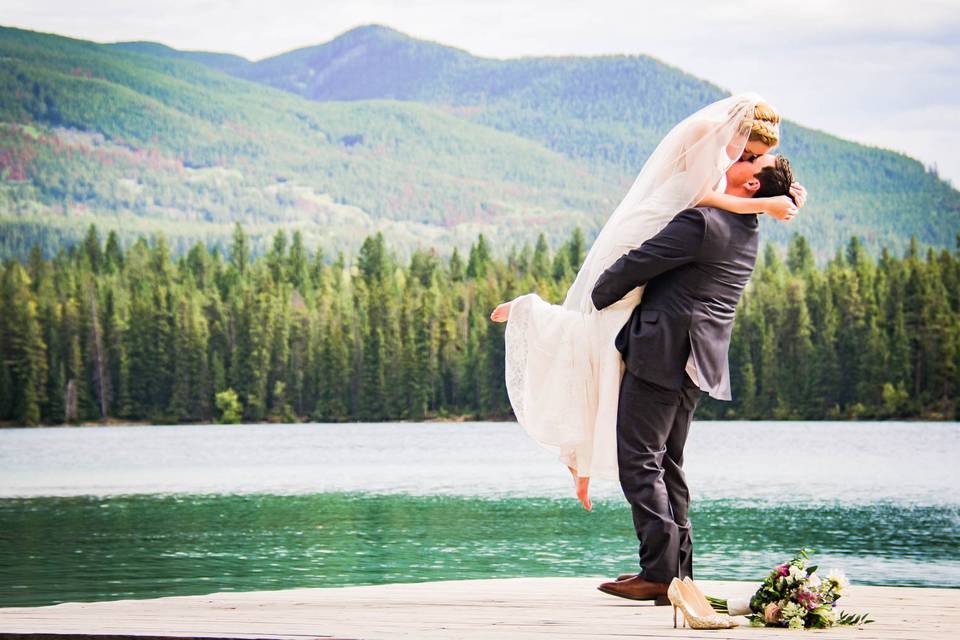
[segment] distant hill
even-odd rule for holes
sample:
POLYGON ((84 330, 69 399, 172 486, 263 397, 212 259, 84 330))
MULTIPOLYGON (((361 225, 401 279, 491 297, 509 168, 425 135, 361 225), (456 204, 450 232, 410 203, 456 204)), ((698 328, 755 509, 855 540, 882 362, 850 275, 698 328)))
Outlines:
MULTIPOLYGON (((301 228, 310 244, 354 251, 364 235, 381 228, 400 251, 431 244, 443 252, 470 244, 481 230, 502 250, 543 233, 557 243, 579 224, 590 238, 619 201, 652 147, 675 122, 726 93, 722 89, 646 56, 555 57, 491 60, 374 25, 352 30, 328 43, 255 62, 224 54, 180 51, 148 41, 105 45, 16 29, 0 28, 0 255, 20 255, 36 239, 50 247, 77 238, 89 222, 133 234, 163 230, 178 250, 199 238, 212 246, 225 240, 234 221, 242 221, 261 245, 276 228, 301 228)), ((849 142, 787 121, 782 148, 811 192, 811 201, 796 225, 765 221, 764 237, 782 242, 794 231, 804 232, 824 258, 854 233, 875 249, 881 243, 901 251, 914 233, 923 244, 952 247, 960 222, 960 194, 906 155, 849 142)))
POLYGON ((315 100, 362 100, 384 98, 444 105, 459 116, 536 140, 573 157, 612 162, 633 174, 666 131, 686 115, 728 94, 720 88, 647 56, 538 57, 503 60, 479 58, 459 49, 414 39, 387 27, 372 25, 354 29, 325 44, 300 49, 233 69, 236 75, 315 100))
POLYGON ((107 46, 121 50, 192 61, 227 72, 237 72, 252 63, 245 58, 233 54, 215 53, 200 51, 184 51, 175 49, 159 43, 143 41, 109 43, 107 46))
MULTIPOLYGON (((393 98, 443 106, 462 118, 530 138, 573 158, 590 162, 595 171, 613 170, 631 178, 664 134, 679 120, 699 108, 730 93, 648 56, 550 57, 495 60, 476 57, 458 49, 417 40, 384 26, 370 25, 351 30, 326 44, 299 49, 234 69, 237 75, 319 101, 393 98)), ((900 153, 854 143, 786 121, 783 127, 783 142, 778 152, 788 155, 813 197, 803 216, 795 225, 767 224, 764 235, 782 241, 797 229, 814 240, 824 253, 833 250, 839 241, 854 234, 863 236, 870 247, 885 242, 903 249, 911 233, 934 245, 952 246, 960 226, 960 194, 913 159, 900 153)), ((780 105, 788 116, 790 105, 780 105)))
POLYGON ((619 186, 610 176, 596 176, 563 155, 521 137, 465 121, 433 106, 385 100, 316 103, 284 92, 234 78, 197 63, 167 55, 157 56, 57 36, 0 28, 0 224, 0 253, 20 256, 38 239, 50 248, 79 237, 92 221, 104 230, 117 228, 127 237, 163 230, 177 251, 198 239, 214 245, 228 238, 235 221, 243 222, 261 248, 277 228, 302 229, 306 242, 329 250, 356 250, 364 237, 381 228, 401 252, 423 244, 446 250, 473 242, 481 230, 493 238, 535 239, 538 227, 558 241, 577 224, 588 223, 610 209, 619 186))

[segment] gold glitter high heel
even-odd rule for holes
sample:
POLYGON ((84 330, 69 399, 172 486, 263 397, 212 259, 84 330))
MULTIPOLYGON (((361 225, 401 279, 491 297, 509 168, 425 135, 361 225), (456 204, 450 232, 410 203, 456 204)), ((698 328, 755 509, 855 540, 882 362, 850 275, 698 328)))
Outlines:
POLYGON ((698 609, 709 613, 718 612, 714 609, 698 586, 691 577, 685 576, 682 580, 687 587, 689 592, 699 604, 698 609))
POLYGON ((674 608, 674 627, 676 628, 676 615, 678 607, 682 613, 682 622, 685 627, 688 621, 691 629, 725 629, 738 626, 737 622, 727 615, 717 613, 707 603, 706 607, 709 611, 703 608, 702 604, 687 584, 677 578, 673 578, 668 588, 668 598, 674 608))

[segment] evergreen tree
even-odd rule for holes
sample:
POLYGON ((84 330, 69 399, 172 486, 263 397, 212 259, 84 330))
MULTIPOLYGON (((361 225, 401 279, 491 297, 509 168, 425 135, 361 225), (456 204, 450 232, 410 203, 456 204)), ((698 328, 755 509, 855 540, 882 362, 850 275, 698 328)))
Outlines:
POLYGON ((811 339, 812 329, 802 281, 792 278, 787 281, 784 323, 780 328, 779 361, 781 372, 778 401, 789 410, 790 417, 798 417, 798 411, 811 394, 813 367, 813 347, 811 339))
POLYGON ((487 273, 487 267, 491 260, 491 256, 489 247, 482 232, 478 237, 477 243, 471 247, 466 270, 466 276, 472 279, 476 279, 485 277, 487 273))
POLYGON ((583 262, 585 255, 585 239, 581 229, 578 225, 574 230, 567 246, 568 258, 568 262, 572 272, 576 273, 580 268, 583 262))
POLYGON ((241 276, 245 274, 248 263, 250 259, 249 255, 250 251, 246 235, 241 225, 237 222, 234 228, 232 245, 230 251, 230 263, 241 276))
POLYGON ((789 269, 793 274, 800 275, 806 274, 815 268, 815 263, 812 250, 807 240, 804 236, 795 233, 791 239, 788 249, 788 253, 787 264, 789 269))
POLYGON ((104 267, 107 273, 113 273, 123 268, 123 253, 117 233, 113 230, 109 230, 104 252, 104 267))
POLYGON ((454 247, 449 263, 450 280, 453 282, 459 282, 463 280, 465 275, 465 268, 461 258, 457 249, 454 247))
POLYGON ((4 345, 8 355, 4 358, 11 363, 0 376, 10 380, 3 385, 9 385, 13 399, 12 416, 19 423, 29 425, 39 424, 41 416, 41 405, 45 401, 47 368, 45 344, 42 339, 42 330, 38 318, 36 301, 31 290, 28 273, 19 264, 15 263, 7 270, 4 285, 4 309, 9 311, 9 320, 5 327, 6 337, 4 345))
POLYGON ((94 273, 100 273, 104 260, 102 247, 98 232, 95 225, 91 224, 88 229, 83 245, 84 250, 89 260, 90 267, 94 273))
POLYGON ((550 264, 549 249, 543 234, 541 233, 538 237, 532 258, 530 271, 532 276, 537 280, 544 280, 549 277, 550 271, 550 264))
POLYGON ((560 251, 554 257, 552 271, 553 278, 555 282, 560 283, 568 281, 571 275, 570 272, 571 270, 568 261, 569 252, 560 251))
POLYGON ((308 283, 309 273, 308 256, 303 241, 303 236, 301 230, 295 230, 289 252, 287 267, 290 282, 296 291, 305 291, 308 283))
POLYGON ((358 257, 358 267, 368 285, 374 282, 382 281, 389 269, 389 260, 383 235, 379 231, 375 236, 366 238, 360 250, 358 257))
POLYGON ((286 280, 287 249, 287 241, 285 232, 280 228, 274 235, 271 248, 267 256, 267 263, 274 283, 279 283, 286 280))
MULTIPOLYGON (((99 239, 61 250, 48 259, 36 248, 23 264, 10 262, 0 265, 0 418, 20 424, 54 423, 112 417, 140 420, 203 421, 236 413, 237 420, 293 420, 308 414, 315 420, 382 420, 458 415, 498 419, 511 411, 504 384, 504 325, 489 322, 488 313, 496 303, 533 290, 549 303, 559 303, 573 278, 576 233, 552 258, 542 235, 535 250, 514 248, 503 262, 492 257, 486 240, 479 237, 465 266, 456 251, 445 265, 433 251, 415 250, 406 266, 398 263, 379 234, 366 238, 354 264, 348 264, 341 250, 328 265, 321 250, 309 256, 298 233, 289 246, 279 233, 263 257, 255 260, 240 226, 229 262, 203 244, 177 248, 181 256, 174 260, 165 237, 135 240, 125 251, 115 239, 98 253, 99 239)), ((791 242, 784 265, 775 248, 767 247, 739 306, 729 353, 734 403, 704 402, 700 417, 775 418, 911 417, 956 419, 960 379, 960 253, 946 251, 921 253, 916 242, 902 259, 885 250, 877 261, 855 239, 823 268, 813 263, 808 242, 798 235, 791 242)))

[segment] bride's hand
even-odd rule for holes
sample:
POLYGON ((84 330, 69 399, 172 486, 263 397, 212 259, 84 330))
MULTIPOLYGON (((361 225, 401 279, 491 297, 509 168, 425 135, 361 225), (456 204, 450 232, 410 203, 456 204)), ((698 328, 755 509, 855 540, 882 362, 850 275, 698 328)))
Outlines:
POLYGON ((764 210, 766 213, 779 220, 786 221, 792 220, 797 215, 797 207, 789 197, 784 195, 766 198, 767 202, 765 203, 764 210))
POLYGON ((790 193, 793 197, 796 203, 798 209, 804 206, 807 196, 807 190, 798 182, 792 182, 790 189, 790 193))
POLYGON ((492 312, 490 317, 493 322, 507 322, 509 315, 511 302, 505 302, 497 306, 492 312))

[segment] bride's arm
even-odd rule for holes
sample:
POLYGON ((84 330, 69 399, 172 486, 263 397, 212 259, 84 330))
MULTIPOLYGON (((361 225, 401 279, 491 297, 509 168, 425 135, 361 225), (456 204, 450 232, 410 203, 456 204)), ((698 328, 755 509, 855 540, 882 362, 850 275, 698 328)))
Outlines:
MULTIPOLYGON (((731 195, 711 189, 696 205, 701 206, 710 206, 741 214, 751 214, 764 212, 780 220, 788 220, 796 215, 798 206, 802 206, 802 199, 798 199, 796 204, 787 196, 752 198, 731 195)), ((704 147, 711 148, 712 143, 705 142, 718 132, 706 121, 692 122, 681 146, 679 162, 680 170, 695 176, 707 176, 713 173, 713 156, 705 152, 704 147)), ((806 193, 801 186, 797 185, 805 198, 806 193)), ((797 195, 792 187, 791 192, 796 199, 797 195)))
POLYGON ((790 219, 796 213, 797 207, 788 196, 751 198, 736 196, 720 192, 711 191, 699 201, 698 206, 707 206, 714 207, 740 214, 750 214, 764 212, 780 220, 790 219))
POLYGON ((741 214, 764 212, 780 220, 790 220, 796 215, 798 210, 804 206, 807 196, 807 190, 798 182, 792 182, 790 189, 791 197, 785 196, 751 198, 735 196, 721 192, 711 191, 699 201, 698 206, 710 206, 741 214))

